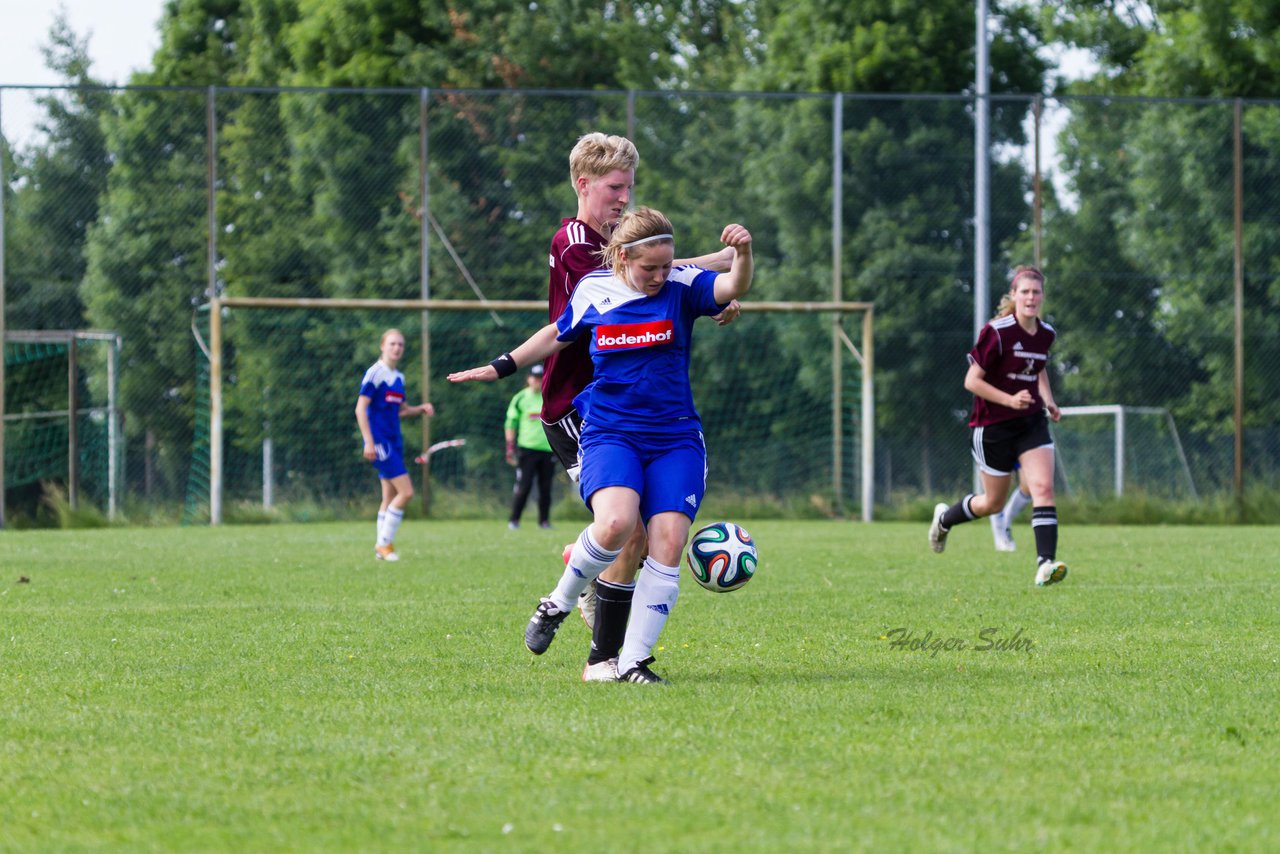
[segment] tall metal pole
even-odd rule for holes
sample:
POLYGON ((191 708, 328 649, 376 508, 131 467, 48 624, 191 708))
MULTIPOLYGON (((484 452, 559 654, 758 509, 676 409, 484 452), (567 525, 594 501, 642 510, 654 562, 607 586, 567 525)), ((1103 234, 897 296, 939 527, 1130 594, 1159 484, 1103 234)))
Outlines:
POLYGON ((874 399, 874 308, 869 308, 864 312, 862 337, 863 353, 861 394, 863 423, 861 432, 862 450, 862 521, 872 522, 874 505, 874 426, 875 422, 874 399))
POLYGON ((1039 269, 1042 265, 1042 212, 1043 208, 1042 181, 1041 141, 1043 114, 1043 96, 1037 94, 1033 102, 1034 166, 1033 233, 1034 237, 1033 260, 1034 265, 1039 269))
MULTIPOLYGON (((832 302, 839 302, 842 298, 842 175, 843 169, 842 152, 843 96, 837 92, 833 97, 832 172, 832 302)), ((843 510, 842 478, 843 464, 842 441, 842 386, 841 317, 837 312, 832 319, 832 473, 834 506, 837 511, 843 510)))
POLYGON ((207 168, 207 286, 209 299, 218 296, 216 289, 217 233, 216 191, 217 175, 217 157, 215 87, 208 86, 206 100, 207 168))
POLYGON ((210 397, 210 435, 209 439, 210 453, 210 525, 220 525, 222 520, 223 474, 223 420, 222 375, 223 338, 222 321, 222 300, 215 295, 210 301, 210 363, 209 367, 210 397))
MULTIPOLYGON (((419 157, 420 189, 422 209, 420 220, 420 299, 427 300, 430 296, 429 242, 430 218, 428 153, 428 123, 429 89, 424 87, 419 91, 419 157)), ((420 316, 421 378, 421 401, 430 401, 430 345, 429 312, 423 309, 420 316)), ((422 453, 426 460, 423 465, 421 475, 422 509, 425 517, 430 512, 430 460, 428 453, 431 441, 430 419, 424 415, 421 419, 422 453)))
POLYGON ((1234 490, 1238 513, 1243 515, 1244 503, 1243 451, 1244 383, 1244 284, 1243 259, 1243 133, 1242 100, 1237 98, 1234 105, 1234 270, 1234 425, 1235 429, 1234 468, 1234 490))
MULTIPOLYGON (((4 237, 4 196, 3 189, 6 185, 3 164, 3 157, 0 157, 0 530, 5 527, 5 489, 7 482, 5 478, 5 457, 4 453, 5 437, 4 419, 5 411, 5 390, 6 386, 4 348, 5 334, 5 259, 6 249, 4 237)), ((3 114, 0 108, 0 139, 3 135, 3 114)), ((0 87, 0 100, 2 100, 4 90, 0 87)))
MULTIPOLYGON (((974 152, 975 167, 974 198, 974 294, 973 339, 976 339, 990 312, 989 299, 990 246, 989 181, 989 51, 987 29, 988 7, 987 0, 978 0, 976 19, 975 70, 975 129, 974 152)), ((981 492, 981 477, 976 462, 973 467, 973 491, 981 492)))
POLYGON ((989 186, 989 50, 987 30, 988 0, 978 0, 976 32, 975 83, 975 188, 974 192, 975 210, 974 287, 974 339, 989 318, 989 276, 990 270, 989 247, 990 237, 989 186))
POLYGON ((119 450, 121 438, 118 395, 120 335, 113 335, 107 343, 107 398, 108 466, 108 518, 113 521, 117 518, 120 504, 120 485, 122 470, 122 459, 119 450))
POLYGON ((79 394, 78 389, 78 344, 76 336, 73 332, 68 338, 68 464, 67 484, 68 504, 73 511, 78 508, 79 454, 78 427, 79 394))
POLYGON ((210 302, 210 346, 212 353, 210 360, 210 525, 220 525, 222 521, 223 472, 222 332, 221 321, 221 305, 216 281, 217 225, 216 195, 217 167, 215 86, 208 86, 206 100, 207 168, 207 289, 210 302))

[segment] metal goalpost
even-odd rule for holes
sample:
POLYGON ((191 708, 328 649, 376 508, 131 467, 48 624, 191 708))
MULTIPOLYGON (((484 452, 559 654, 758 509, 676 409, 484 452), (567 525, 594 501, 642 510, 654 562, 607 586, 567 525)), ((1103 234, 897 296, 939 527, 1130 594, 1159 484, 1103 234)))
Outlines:
MULTIPOLYGON (((124 440, 119 399, 121 337, 117 332, 86 330, 4 330, 2 337, 4 344, 50 344, 65 347, 67 390, 66 409, 47 411, 6 412, 0 400, 0 481, 4 480, 3 475, 5 463, 3 452, 6 425, 24 422, 48 422, 65 421, 67 428, 67 495, 69 506, 74 509, 79 501, 81 445, 77 419, 87 416, 105 419, 107 435, 107 516, 113 520, 117 518, 121 504, 124 458, 124 440), (106 406, 84 406, 80 398, 80 342, 98 342, 106 347, 106 406)), ((3 368, 4 356, 0 353, 0 399, 6 390, 3 368)), ((0 527, 4 526, 4 501, 0 493, 0 527)))
POLYGON ((1092 415, 1109 416, 1113 419, 1114 450, 1113 473, 1114 494, 1117 498, 1123 496, 1125 478, 1126 414, 1157 416, 1162 416, 1168 426, 1175 453, 1183 471, 1192 499, 1199 499, 1185 453, 1172 415, 1167 409, 1160 407, 1114 405, 1087 405, 1060 407, 1063 417, 1092 415))

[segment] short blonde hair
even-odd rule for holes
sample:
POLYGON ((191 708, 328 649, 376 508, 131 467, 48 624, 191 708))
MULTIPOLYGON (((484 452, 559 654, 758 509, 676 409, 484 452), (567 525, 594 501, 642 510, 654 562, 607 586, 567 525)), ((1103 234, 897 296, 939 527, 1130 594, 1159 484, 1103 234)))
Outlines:
POLYGON ((638 151, 633 143, 625 137, 596 132, 581 136, 571 151, 569 159, 571 182, 576 189, 578 177, 598 178, 616 170, 636 170, 639 160, 638 151))
POLYGON ((1020 278, 1032 278, 1039 281, 1043 290, 1045 279, 1043 273, 1036 267, 1028 265, 1023 265, 1016 268, 1008 290, 1002 297, 996 311, 995 318, 1011 315, 1015 309, 1013 294, 1020 278))
POLYGON ((642 206, 625 213, 613 231, 609 242, 601 252, 603 263, 613 271, 615 275, 622 277, 626 244, 660 235, 667 235, 661 239, 646 243, 645 246, 664 243, 674 246, 673 227, 669 219, 658 210, 642 206))
POLYGON ((394 334, 399 335, 403 338, 405 337, 402 331, 396 328, 387 328, 382 334, 380 340, 380 348, 385 345, 386 341, 389 336, 394 334))

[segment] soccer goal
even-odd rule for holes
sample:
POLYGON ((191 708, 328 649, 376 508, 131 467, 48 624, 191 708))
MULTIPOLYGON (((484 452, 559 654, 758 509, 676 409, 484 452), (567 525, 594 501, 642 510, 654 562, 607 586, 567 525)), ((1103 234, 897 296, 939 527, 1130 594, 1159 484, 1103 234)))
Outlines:
POLYGON ((1197 492, 1173 416, 1164 408, 1118 405, 1062 406, 1062 420, 1052 427, 1057 454, 1057 467, 1067 492, 1123 496, 1127 488, 1162 497, 1197 499, 1197 492))
MULTIPOLYGON (((437 407, 434 419, 404 422, 406 463, 421 474, 420 496, 438 509, 443 501, 491 508, 509 502, 511 470, 503 461, 502 418, 518 383, 480 383, 456 387, 440 379, 448 372, 485 363, 547 323, 545 302, 524 300, 404 300, 223 297, 210 302, 207 314, 208 413, 197 417, 196 433, 207 437, 207 512, 210 523, 221 522, 224 503, 253 503, 269 483, 275 501, 360 501, 377 487, 361 455, 353 412, 360 376, 378 357, 379 334, 392 326, 403 332, 409 347, 399 369, 406 375, 408 402, 429 400, 437 407)), ((692 384, 706 435, 710 468, 707 512, 749 512, 787 504, 857 506, 868 521, 873 509, 873 304, 850 302, 747 302, 741 320, 722 328, 708 323, 694 336, 692 384)))
MULTIPOLYGON (((118 403, 120 336, 114 332, 9 330, 4 333, 4 370, 0 372, 0 470, 5 488, 13 489, 49 480, 64 483, 69 504, 74 510, 83 496, 103 503, 110 518, 116 517, 120 504, 124 442, 118 403)), ((5 518, 4 494, 0 489, 0 525, 5 518)))

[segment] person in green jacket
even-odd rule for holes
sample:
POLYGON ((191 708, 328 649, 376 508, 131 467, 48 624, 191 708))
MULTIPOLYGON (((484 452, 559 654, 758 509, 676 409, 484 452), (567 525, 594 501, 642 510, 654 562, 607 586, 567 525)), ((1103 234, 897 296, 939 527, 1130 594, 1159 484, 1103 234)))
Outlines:
POLYGON ((539 527, 550 528, 551 486, 556 462, 541 421, 542 400, 541 385, 544 371, 541 364, 533 364, 526 377, 526 386, 513 396, 507 409, 504 426, 507 463, 517 467, 511 512, 508 527, 516 530, 536 476, 538 485, 538 509, 539 527))

